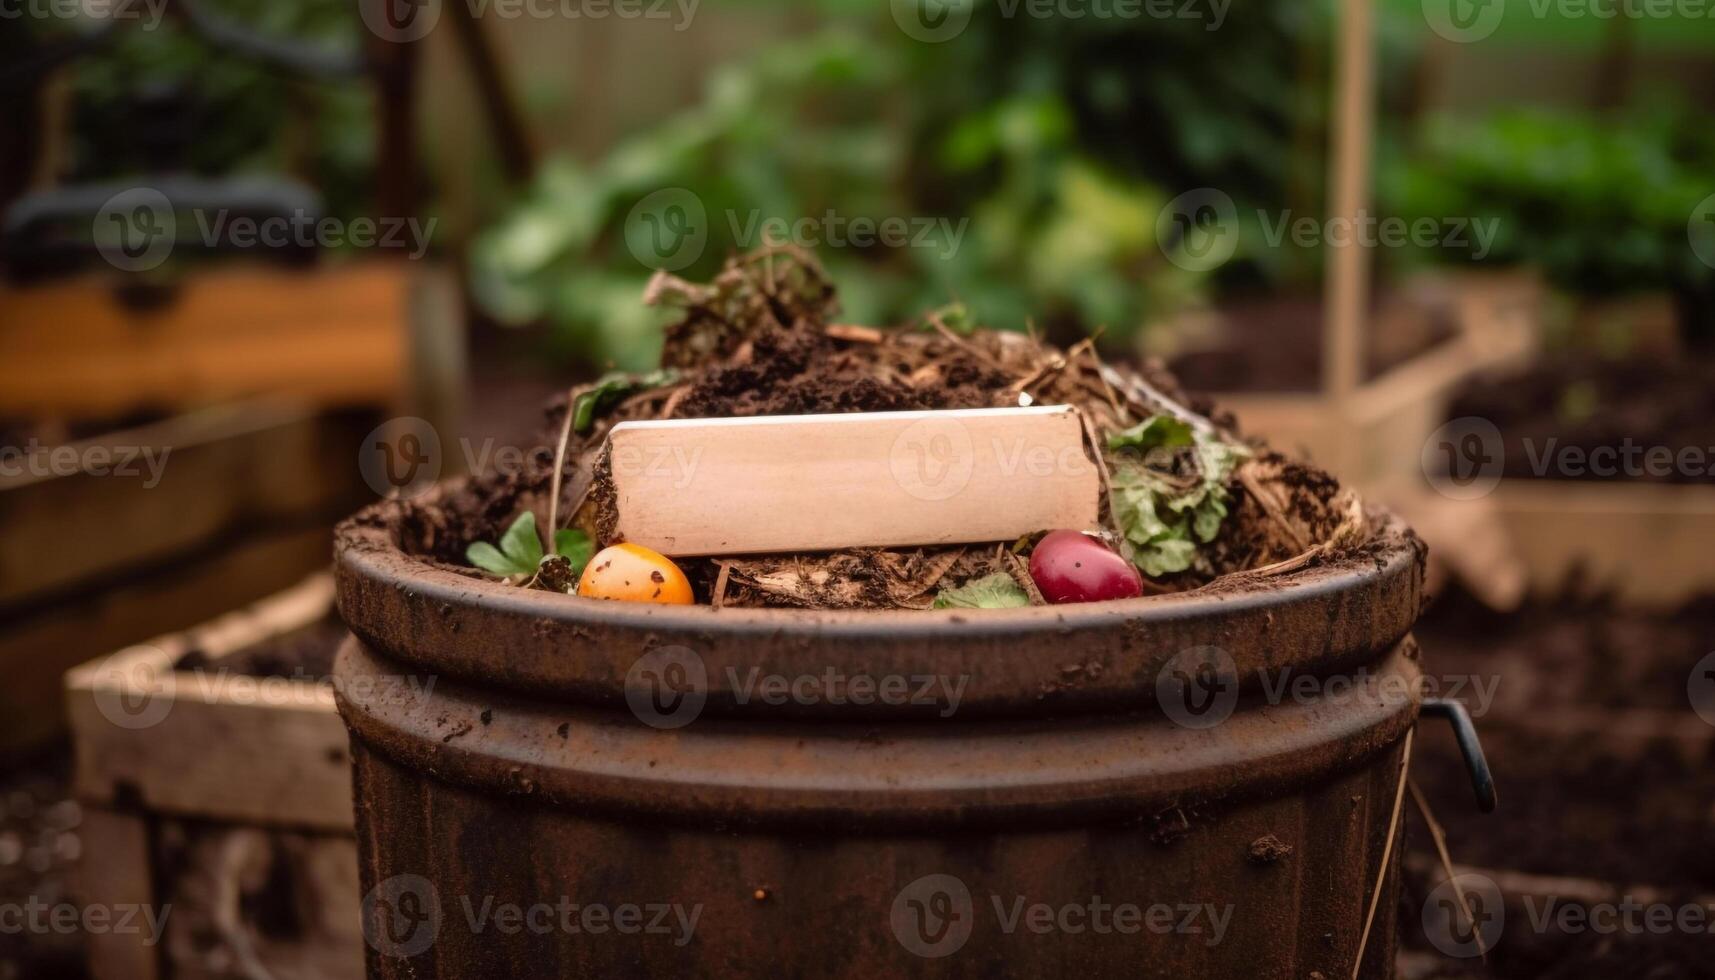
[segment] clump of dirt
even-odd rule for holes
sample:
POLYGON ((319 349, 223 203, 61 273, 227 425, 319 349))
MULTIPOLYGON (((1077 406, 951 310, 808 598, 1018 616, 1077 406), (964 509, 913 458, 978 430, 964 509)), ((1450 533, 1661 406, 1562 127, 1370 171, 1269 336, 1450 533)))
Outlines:
POLYGON ((217 658, 209 656, 203 649, 192 649, 177 661, 175 669, 185 671, 223 671, 249 677, 318 680, 330 677, 338 648, 347 635, 346 628, 336 614, 331 613, 322 619, 217 658))
MULTIPOLYGON (((645 301, 682 309, 682 318, 666 332, 663 383, 638 385, 580 431, 565 422, 595 386, 575 388, 547 407, 547 431, 568 433, 557 501, 552 501, 555 452, 541 450, 514 471, 483 475, 421 501, 401 503, 395 526, 404 550, 464 570, 462 553, 474 540, 494 541, 521 510, 531 509, 541 526, 550 512, 589 533, 599 545, 612 544, 616 522, 605 440, 613 425, 626 420, 1072 405, 1085 422, 1086 453, 1105 472, 1104 437, 1161 414, 1229 443, 1242 444, 1231 420, 1192 402, 1157 362, 1126 370, 1103 362, 1089 340, 1063 350, 1023 334, 971 328, 957 307, 931 312, 918 323, 890 331, 838 322, 833 288, 812 255, 790 246, 775 246, 733 259, 713 282, 697 285, 660 272, 646 291, 645 301)), ((1009 574, 1038 603, 1023 562, 1031 541, 972 546, 687 559, 681 563, 700 601, 728 605, 828 608, 929 608, 939 588, 999 572, 1009 574)), ((1235 571, 1269 574, 1317 561, 1366 537, 1365 514, 1355 498, 1325 474, 1252 444, 1227 487, 1229 515, 1189 569, 1152 579, 1150 589, 1161 592, 1197 587, 1235 571)), ((1104 499, 1102 520, 1114 526, 1104 499)))

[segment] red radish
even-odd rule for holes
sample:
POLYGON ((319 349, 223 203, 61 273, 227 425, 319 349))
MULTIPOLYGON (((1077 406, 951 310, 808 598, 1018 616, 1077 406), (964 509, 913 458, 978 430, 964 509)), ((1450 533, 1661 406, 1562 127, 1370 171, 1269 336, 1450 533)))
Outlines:
POLYGON ((1142 577, 1134 566, 1095 537, 1073 530, 1056 530, 1045 535, 1032 552, 1029 568, 1032 578, 1047 601, 1054 604, 1139 597, 1142 593, 1142 577))

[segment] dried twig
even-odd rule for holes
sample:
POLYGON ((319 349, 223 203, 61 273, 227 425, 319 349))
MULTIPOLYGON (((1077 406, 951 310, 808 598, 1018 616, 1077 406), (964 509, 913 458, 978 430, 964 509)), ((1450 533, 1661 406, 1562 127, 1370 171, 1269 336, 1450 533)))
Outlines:
POLYGON ((1017 554, 1007 552, 1005 556, 1007 570, 1016 583, 1029 595, 1032 605, 1041 606, 1048 604, 1029 572, 1027 566, 1017 554))
POLYGON ((1004 372, 1007 368, 989 354, 959 335, 945 324, 937 313, 927 314, 928 321, 940 336, 993 369, 1004 372))
POLYGON ((1100 478, 1100 484, 1103 503, 1107 502, 1111 494, 1111 476, 1106 463, 1101 439, 1093 423, 1082 409, 1074 408, 1081 423, 1084 434, 1093 453, 1100 478))
POLYGON ((882 343, 885 338, 883 332, 873 327, 850 324, 829 324, 824 329, 824 334, 831 338, 848 342, 874 344, 882 343))
POLYGON ((711 597, 711 604, 713 608, 721 608, 723 605, 731 571, 731 564, 725 561, 717 561, 719 569, 711 597))
POLYGON ((1211 435, 1223 435, 1209 419, 1195 413, 1167 396, 1141 376, 1134 374, 1124 375, 1103 363, 1100 367, 1101 375, 1107 383, 1141 406, 1152 411, 1165 411, 1200 432, 1211 435))
POLYGON ((1303 551, 1310 548, 1310 544, 1301 529, 1287 518, 1273 494, 1259 483, 1252 472, 1249 463, 1241 463, 1235 475, 1251 496, 1294 545, 1298 550, 1303 551))
POLYGON ((678 407, 693 388, 688 384, 684 384, 673 389, 657 413, 657 418, 664 419, 671 418, 678 407))
POLYGON ((1351 975, 1354 980, 1358 978, 1371 929, 1391 860, 1391 855, 1399 828, 1403 802, 1406 791, 1415 728, 1406 730, 1399 772, 1399 783, 1391 814, 1388 834, 1377 873, 1351 975))
POLYGON ((1426 799, 1414 780, 1407 779, 1407 785, 1414 802, 1429 832, 1448 880, 1452 883, 1461 914, 1475 939, 1479 955, 1486 963, 1486 949, 1481 933, 1470 910, 1464 890, 1451 859, 1443 829, 1433 815, 1426 799))

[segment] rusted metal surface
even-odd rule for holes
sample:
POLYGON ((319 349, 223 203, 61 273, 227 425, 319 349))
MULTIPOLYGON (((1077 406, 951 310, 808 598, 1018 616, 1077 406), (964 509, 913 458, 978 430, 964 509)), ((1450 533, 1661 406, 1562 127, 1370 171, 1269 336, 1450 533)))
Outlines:
MULTIPOLYGON (((840 613, 635 607, 526 592, 426 567, 393 549, 384 523, 344 527, 338 551, 341 611, 355 632, 335 667, 353 750, 371 977, 988 977, 1003 976, 1350 977, 1396 794, 1401 739, 1418 714, 1416 646, 1406 634, 1418 608, 1421 572, 1415 543, 1393 522, 1365 558, 1215 592, 1067 608, 972 612, 840 613), (939 678, 920 698, 835 699, 829 677, 939 678), (1189 650, 1216 664, 1222 700, 1178 701, 1179 688, 1157 686, 1189 650), (783 698, 762 698, 755 676, 788 678, 783 698)), ((1398 867, 1390 867, 1362 976, 1390 976, 1398 867)))
POLYGON ((901 713, 940 716, 947 699, 904 709, 870 704, 770 705, 736 697, 732 680, 759 672, 799 678, 828 670, 904 677, 925 673, 969 678, 957 706, 960 716, 1068 714, 1137 707, 1154 701, 1157 678, 1171 659, 1190 647, 1219 647, 1231 655, 1240 680, 1252 685, 1260 672, 1286 668, 1325 673, 1358 667, 1406 636, 1420 609, 1421 547, 1395 519, 1383 519, 1372 551, 1345 563, 1311 567, 1286 576, 1232 580, 1219 589, 1093 604, 981 611, 809 611, 585 602, 427 566, 395 548, 380 505, 341 526, 337 542, 338 604, 353 632, 375 651, 435 674, 558 701, 624 708, 624 678, 644 649, 675 646, 694 650, 707 669, 707 713, 898 718, 901 713))

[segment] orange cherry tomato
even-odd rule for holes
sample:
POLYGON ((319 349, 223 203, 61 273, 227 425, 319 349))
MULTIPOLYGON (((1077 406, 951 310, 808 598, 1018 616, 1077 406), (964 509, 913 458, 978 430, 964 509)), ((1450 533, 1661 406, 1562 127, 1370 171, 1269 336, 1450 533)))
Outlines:
POLYGON ((694 602, 691 586, 684 574, 670 559, 650 549, 632 543, 620 543, 603 549, 591 558, 580 578, 576 594, 589 598, 670 604, 690 604, 694 602))

